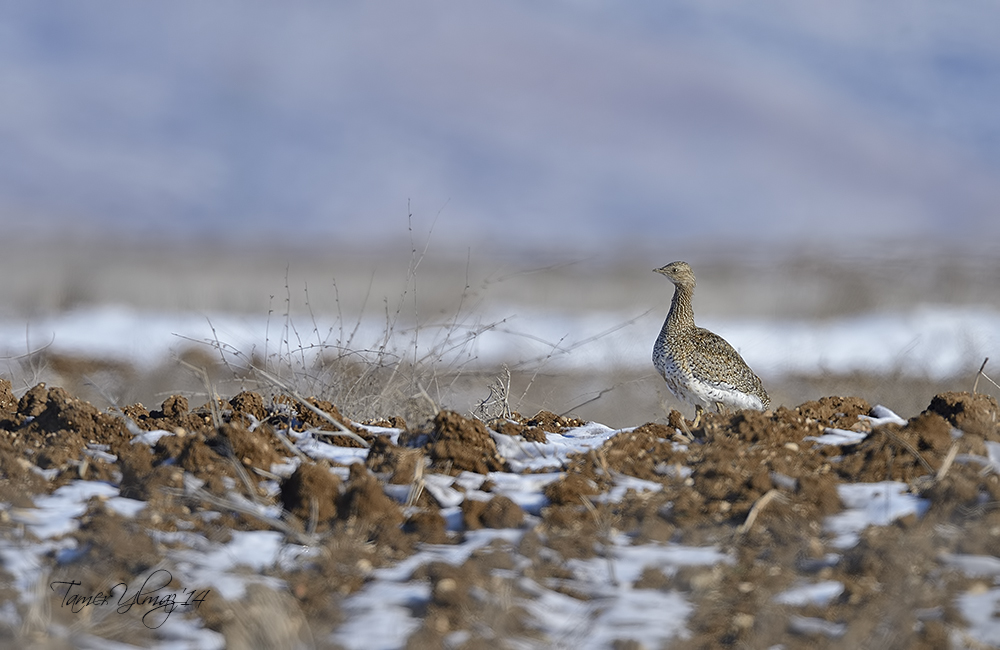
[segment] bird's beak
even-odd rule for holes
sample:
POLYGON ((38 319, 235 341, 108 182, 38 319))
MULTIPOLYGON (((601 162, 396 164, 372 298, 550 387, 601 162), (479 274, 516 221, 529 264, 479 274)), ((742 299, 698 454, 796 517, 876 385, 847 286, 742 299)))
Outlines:
POLYGON ((659 268, 653 269, 653 272, 663 274, 665 274, 665 271, 666 267, 661 267, 659 268))

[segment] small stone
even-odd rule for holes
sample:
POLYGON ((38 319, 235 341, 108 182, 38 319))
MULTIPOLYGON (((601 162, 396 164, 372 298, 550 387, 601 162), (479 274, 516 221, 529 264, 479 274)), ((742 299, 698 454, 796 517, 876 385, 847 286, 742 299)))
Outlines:
POLYGON ((985 582, 977 581, 970 586, 966 593, 969 595, 982 595, 988 592, 990 587, 985 582))

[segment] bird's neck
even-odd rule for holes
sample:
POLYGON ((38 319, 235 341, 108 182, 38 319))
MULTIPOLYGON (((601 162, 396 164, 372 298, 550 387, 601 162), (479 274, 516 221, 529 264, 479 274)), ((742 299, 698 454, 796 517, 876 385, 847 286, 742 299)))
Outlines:
POLYGON ((692 304, 693 288, 688 286, 680 285, 676 285, 670 309, 664 324, 664 329, 676 330, 694 327, 694 316, 692 304))

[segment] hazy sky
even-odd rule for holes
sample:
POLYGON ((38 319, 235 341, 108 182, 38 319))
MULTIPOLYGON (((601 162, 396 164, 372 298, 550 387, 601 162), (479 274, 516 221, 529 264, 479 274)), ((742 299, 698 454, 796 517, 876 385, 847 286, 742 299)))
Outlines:
POLYGON ((732 3, 691 0, 676 2, 293 2, 24 2, 0 4, 0 223, 6 231, 98 233, 107 228, 129 235, 211 236, 364 243, 379 238, 405 236, 408 200, 421 229, 437 217, 435 236, 486 246, 590 246, 611 240, 650 242, 718 237, 820 242, 836 237, 846 242, 897 235, 1000 239, 1000 3, 921 0, 732 3))

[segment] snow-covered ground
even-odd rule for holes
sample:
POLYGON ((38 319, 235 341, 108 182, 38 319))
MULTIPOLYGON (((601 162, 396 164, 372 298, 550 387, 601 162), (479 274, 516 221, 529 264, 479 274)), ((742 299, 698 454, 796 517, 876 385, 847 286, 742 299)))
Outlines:
MULTIPOLYGON (((1000 311, 984 307, 924 305, 908 310, 857 315, 826 320, 699 320, 699 324, 724 336, 764 378, 776 378, 784 375, 863 372, 890 373, 937 379, 973 374, 985 357, 1000 355, 1000 311)), ((346 345, 353 350, 376 350, 385 343, 386 317, 378 316, 340 322, 322 317, 297 316, 292 320, 295 330, 285 331, 285 318, 223 314, 137 312, 116 306, 72 311, 30 321, 0 321, 0 355, 11 357, 48 345, 51 352, 127 361, 146 367, 168 359, 170 354, 204 341, 218 341, 246 353, 284 354, 319 342, 346 345)), ((418 328, 397 323, 385 349, 412 359, 416 343, 417 357, 441 364, 506 365, 528 369, 567 370, 600 367, 646 367, 663 314, 597 313, 578 315, 495 309, 493 315, 431 321, 418 328)))
MULTIPOLYGON (((533 621, 549 641, 557 639, 580 648, 605 648, 623 635, 653 647, 687 635, 686 621, 693 608, 684 594, 673 590, 637 590, 631 586, 646 567, 657 567, 670 574, 685 566, 710 566, 735 560, 717 548, 658 543, 635 545, 624 535, 611 536, 604 557, 568 561, 569 583, 576 592, 588 594, 590 599, 571 598, 546 583, 523 578, 523 587, 533 595, 533 621)), ((374 570, 363 588, 345 599, 346 620, 332 639, 348 648, 387 649, 400 647, 420 623, 409 604, 430 598, 428 581, 413 577, 416 568, 435 560, 459 566, 474 551, 497 539, 516 545, 525 529, 467 530, 463 544, 426 546, 400 563, 374 570)), ((37 543, 19 543, 16 538, 0 539, 0 558, 25 604, 32 601, 47 553, 70 557, 74 552, 74 539, 62 536, 75 530, 91 496, 106 498, 106 505, 126 517, 135 516, 146 504, 118 496, 117 488, 101 482, 76 481, 36 500, 34 508, 12 508, 9 516, 42 540, 37 543)), ((233 531, 231 540, 223 544, 185 533, 155 533, 191 548, 171 550, 170 558, 181 581, 210 585, 227 598, 239 598, 248 584, 267 580, 280 586, 278 579, 257 575, 269 566, 290 565, 308 558, 310 550, 296 544, 285 544, 275 531, 233 531)), ((841 485, 840 494, 846 509, 826 520, 827 531, 837 538, 836 547, 845 551, 857 543, 857 533, 869 525, 884 526, 911 512, 920 517, 926 508, 925 500, 904 493, 905 484, 887 481, 879 483, 841 485)), ((493 490, 525 505, 530 522, 536 520, 544 486, 559 475, 493 472, 486 476, 465 472, 456 477, 436 473, 426 476, 428 487, 461 484, 474 499, 478 482, 489 478, 497 487, 493 490)), ((984 614, 999 601, 1000 589, 961 597, 956 604, 968 622, 967 636, 987 644, 1000 640, 997 624, 984 614)), ((220 634, 201 627, 196 619, 178 616, 164 622, 160 647, 220 648, 226 643, 220 634)), ((584 451, 630 429, 614 430, 592 423, 550 437, 555 461, 567 453, 584 451)), ((778 603, 792 606, 825 605, 842 593, 844 585, 835 580, 801 581, 775 598, 778 603)), ((363 462, 363 450, 333 446, 303 434, 299 447, 314 458, 329 458, 345 463, 363 462)), ((995 559, 969 555, 949 555, 944 561, 969 575, 997 574, 995 559)), ((842 635, 847 625, 793 615, 789 625, 834 637, 842 635)), ((524 456, 538 453, 534 443, 496 434, 507 445, 506 452, 516 457, 519 445, 524 456)), ((441 510, 454 530, 461 529, 461 518, 447 516, 455 506, 441 510)), ((8 608, 0 609, 0 616, 16 624, 16 615, 8 608)), ((638 479, 622 476, 628 487, 641 491, 638 479)), ((400 430, 378 429, 396 438, 400 430)), ((274 470, 286 473, 294 468, 294 464, 274 470)), ((879 406, 886 418, 899 417, 879 406)), ((343 467, 333 470, 346 478, 348 471, 343 467)), ((839 561, 835 553, 828 562, 839 561)))

